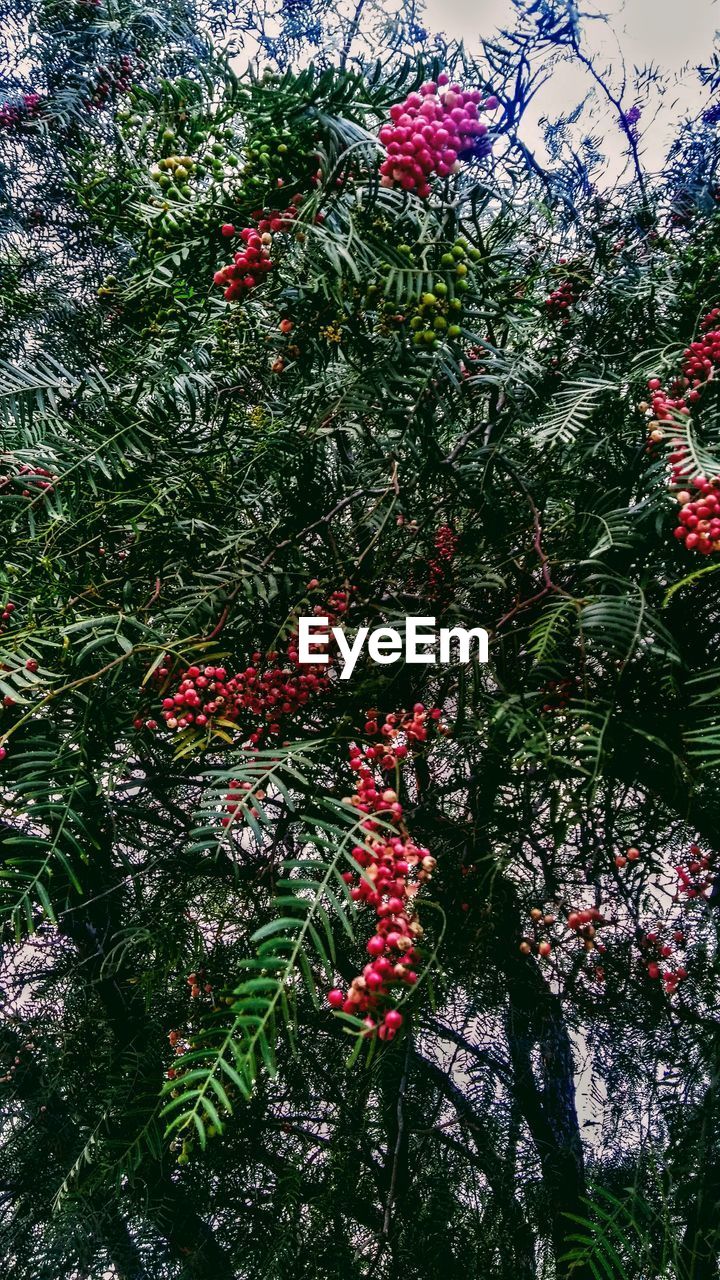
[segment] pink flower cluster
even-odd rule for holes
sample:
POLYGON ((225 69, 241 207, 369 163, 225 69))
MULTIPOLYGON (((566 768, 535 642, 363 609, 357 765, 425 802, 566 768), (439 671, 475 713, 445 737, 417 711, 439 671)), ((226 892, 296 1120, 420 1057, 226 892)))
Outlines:
POLYGON ((418 92, 410 92, 404 102, 390 107, 391 122, 381 126, 379 139, 387 149, 387 157, 380 166, 381 185, 388 188, 398 186, 423 198, 430 194, 429 179, 434 173, 443 178, 458 170, 460 158, 487 155, 492 147, 487 136, 489 126, 478 119, 479 110, 492 111, 498 106, 498 100, 491 96, 484 100, 480 92, 463 90, 459 84, 450 84, 448 74, 442 73, 437 80, 423 84, 418 92))

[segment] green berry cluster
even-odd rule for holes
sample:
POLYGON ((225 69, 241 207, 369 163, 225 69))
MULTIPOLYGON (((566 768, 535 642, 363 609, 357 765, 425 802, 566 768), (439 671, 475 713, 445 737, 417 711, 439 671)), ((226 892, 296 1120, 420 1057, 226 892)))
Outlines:
POLYGON ((151 171, 150 176, 165 193, 168 198, 178 198, 191 195, 191 188, 188 180, 197 168, 196 162, 188 155, 179 156, 174 154, 159 160, 157 164, 151 171))
MULTIPOLYGON (((391 296, 387 278, 393 270, 389 262, 379 263, 380 279, 370 284, 366 290, 365 305, 378 314, 378 329, 384 333, 398 330, 409 323, 414 344, 427 350, 433 350, 442 342, 457 341, 462 335, 461 323, 463 307, 463 296, 470 287, 469 277, 474 263, 480 258, 480 252, 459 237, 439 259, 431 288, 418 295, 400 300, 391 296)), ((409 244, 399 244, 397 250, 409 268, 420 269, 418 255, 409 244)))
POLYGON ((457 239, 449 250, 441 255, 439 265, 441 269, 436 274, 431 290, 423 292, 416 304, 409 321, 415 345, 433 351, 441 341, 457 341, 462 335, 461 322, 463 307, 463 296, 470 287, 469 275, 480 254, 478 250, 468 245, 465 239, 457 239))

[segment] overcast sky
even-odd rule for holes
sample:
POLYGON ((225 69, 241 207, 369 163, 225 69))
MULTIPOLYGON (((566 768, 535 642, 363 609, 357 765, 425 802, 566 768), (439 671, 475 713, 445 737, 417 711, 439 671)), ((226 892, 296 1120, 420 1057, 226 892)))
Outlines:
MULTIPOLYGON (((720 22, 719 0, 609 0, 605 3, 580 5, 587 16, 583 23, 587 50, 598 57, 598 65, 613 65, 616 86, 620 83, 623 58, 631 81, 633 68, 654 63, 666 72, 664 94, 655 93, 643 115, 641 126, 646 163, 651 170, 660 166, 675 115, 704 106, 708 96, 700 88, 693 69, 698 62, 708 63, 720 22), (608 24, 597 20, 598 14, 608 14, 608 24)), ((463 40, 470 51, 477 46, 479 34, 488 35, 499 26, 512 24, 511 0, 426 0, 426 27, 463 40)), ((544 115, 553 117, 584 97, 590 86, 583 68, 563 68, 537 97, 533 112, 525 128, 527 140, 535 143, 533 123, 544 115)), ((584 123, 605 134, 605 142, 613 157, 616 171, 622 164, 623 141, 615 123, 601 113, 595 114, 584 123)), ((625 107, 633 106, 633 96, 629 94, 625 107)))

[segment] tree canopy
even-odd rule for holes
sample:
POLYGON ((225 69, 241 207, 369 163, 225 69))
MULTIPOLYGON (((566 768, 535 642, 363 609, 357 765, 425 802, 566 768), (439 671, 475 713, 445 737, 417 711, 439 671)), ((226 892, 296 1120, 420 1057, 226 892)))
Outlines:
MULTIPOLYGON (((321 1280, 363 1276, 709 1280, 718 1276, 720 1180, 718 933, 720 830, 720 462, 717 109, 681 121, 660 174, 643 166, 641 105, 592 60, 573 4, 517 5, 512 25, 473 52, 428 34, 416 7, 198 4, 134 0, 0 4, 9 39, 0 106, 3 358, 0 362, 0 822, 3 998, 0 1037, 2 1244, 7 1280, 321 1280), (489 662, 375 663, 364 652, 345 681, 334 648, 309 666, 298 661, 298 618, 403 631, 410 616, 489 632, 489 662), (570 145, 571 114, 549 127, 543 160, 525 142, 522 122, 547 67, 579 63, 614 118, 628 164, 617 186, 601 183, 599 140, 570 145)), ((720 74, 709 50, 703 76, 711 95, 720 74)))

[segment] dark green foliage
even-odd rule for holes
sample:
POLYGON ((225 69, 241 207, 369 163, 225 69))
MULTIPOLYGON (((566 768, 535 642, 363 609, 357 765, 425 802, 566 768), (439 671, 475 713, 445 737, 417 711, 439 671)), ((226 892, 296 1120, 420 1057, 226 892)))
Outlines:
MULTIPOLYGON (((0 396, 0 601, 17 605, 0 636, 3 1007, 0 1047, 2 1249, 7 1280, 256 1280, 332 1280, 362 1276, 706 1280, 716 1276, 720 1193, 717 912, 720 847, 717 558, 696 559, 673 539, 665 444, 649 454, 643 402, 649 375, 669 381, 718 292, 715 128, 691 121, 692 155, 674 146, 665 176, 643 176, 598 198, 576 167, 543 172, 516 135, 534 84, 528 55, 582 56, 575 19, 558 6, 520 7, 515 35, 486 44, 481 60, 447 49, 454 75, 501 98, 494 157, 466 164, 425 203, 378 185, 377 131, 390 106, 440 68, 441 43, 422 40, 409 7, 370 62, 359 15, 285 3, 279 37, 259 7, 121 4, 13 6, 8 96, 34 88, 43 98, 38 116, 0 134, 3 213, 0 396), (410 833, 439 863, 417 904, 425 935, 420 981, 403 1003, 404 1030, 393 1044, 368 1046, 354 1017, 331 1015, 324 996, 362 970, 370 924, 343 880, 363 843, 347 757, 373 706, 383 715, 416 703, 441 706, 449 734, 436 733, 397 776, 410 833), (232 674, 286 649, 298 617, 352 587, 349 627, 433 614, 445 625, 487 626, 492 661, 445 668, 361 663, 249 750, 252 715, 170 732, 160 706, 187 665, 223 664, 232 674), (297 220, 274 233, 273 272, 241 301, 226 302, 213 277, 240 244, 219 227, 241 228, 299 195, 297 220), (520 951, 535 907, 564 918, 581 903, 604 912, 604 956, 558 925, 550 961, 520 951), (679 934, 687 978, 671 998, 649 976, 642 936, 660 922, 679 934), (674 903, 675 867, 693 839, 711 860, 707 895, 674 903), (130 83, 87 109, 99 66, 131 57, 130 83), (253 30, 274 68, 240 76, 233 40, 253 30), (565 279, 578 293, 566 326, 548 313, 544 299, 565 279), (455 559, 437 570, 437 531, 457 533, 455 559), (230 783, 243 795, 233 822, 224 824, 230 783), (621 870, 614 857, 634 844, 642 860, 621 870), (30 35, 32 86, 18 54, 30 35), (318 50, 312 65, 292 66, 306 45, 318 50)), ((683 436, 707 475, 720 471, 720 418, 714 381, 683 436)))

